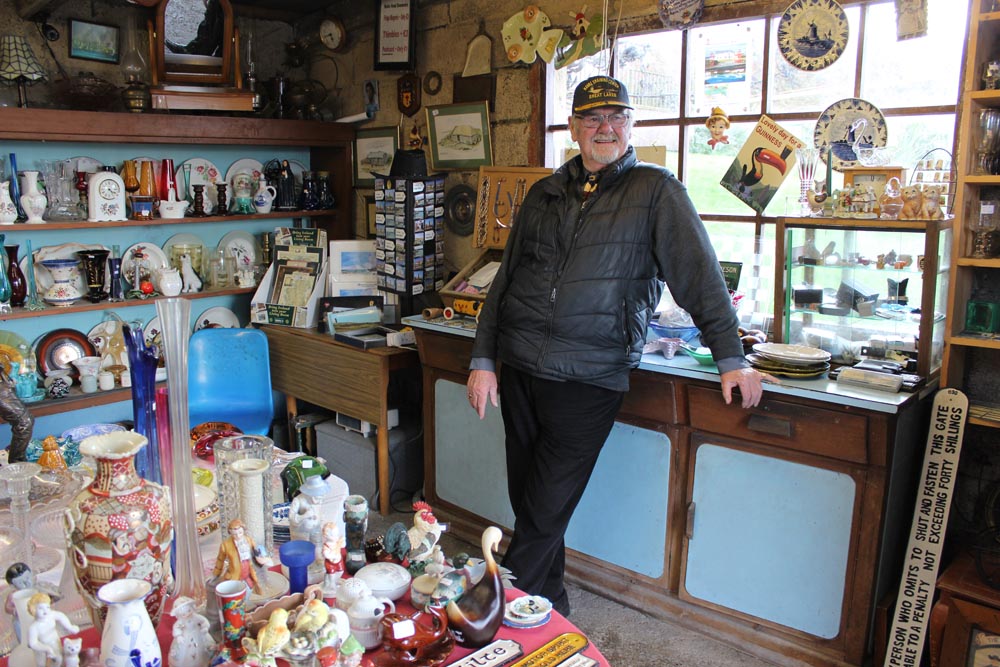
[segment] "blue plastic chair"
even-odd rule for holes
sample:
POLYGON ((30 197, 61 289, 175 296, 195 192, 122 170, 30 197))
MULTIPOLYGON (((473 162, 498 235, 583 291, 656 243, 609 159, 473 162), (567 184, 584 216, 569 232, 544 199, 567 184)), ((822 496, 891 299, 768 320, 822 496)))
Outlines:
POLYGON ((191 428, 205 422, 218 421, 231 423, 247 434, 268 435, 274 415, 274 400, 272 394, 268 341, 265 333, 259 330, 242 328, 209 328, 196 331, 190 339, 188 362, 188 383, 189 415, 191 428))

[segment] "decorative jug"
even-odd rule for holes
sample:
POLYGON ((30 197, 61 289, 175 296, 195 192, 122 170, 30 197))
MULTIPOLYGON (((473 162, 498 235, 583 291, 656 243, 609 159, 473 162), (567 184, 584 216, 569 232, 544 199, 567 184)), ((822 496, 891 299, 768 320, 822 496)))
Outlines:
POLYGON ((233 212, 240 214, 251 214, 255 213, 253 201, 255 196, 254 191, 254 182, 253 177, 250 173, 244 172, 239 172, 233 176, 232 182, 233 192, 233 204, 232 208, 233 212))
POLYGON ((156 290, 165 296, 176 296, 180 294, 183 286, 181 275, 177 268, 159 268, 152 271, 152 281, 156 290))
POLYGON ((39 190, 38 183, 39 171, 24 171, 22 178, 22 193, 20 199, 21 205, 27 216, 26 223, 44 223, 43 216, 47 206, 47 197, 39 190))
POLYGON ((158 622, 164 600, 172 588, 173 580, 170 557, 173 534, 173 520, 169 488, 143 479, 135 472, 134 457, 148 443, 147 438, 135 432, 119 431, 85 438, 80 446, 80 452, 98 461, 94 481, 72 501, 65 514, 65 528, 77 586, 90 607, 95 625, 100 628, 107 609, 100 602, 96 592, 107 582, 123 579, 148 581, 152 588, 143 601, 153 623, 158 622))
POLYGON ((258 213, 268 213, 272 210, 273 203, 277 195, 276 189, 272 186, 268 185, 265 179, 261 178, 259 181, 259 186, 253 198, 253 205, 258 213))
POLYGON ((105 583, 97 592, 98 599, 107 606, 108 617, 102 632, 100 656, 100 664, 104 667, 155 667, 161 664, 162 655, 156 631, 144 603, 153 590, 153 586, 146 580, 127 578, 105 583))
POLYGON ((46 290, 43 299, 54 306, 68 306, 82 298, 82 293, 77 284, 78 275, 77 268, 80 260, 72 259, 48 259, 41 262, 44 267, 48 269, 52 276, 54 283, 46 290))
POLYGON ((18 216, 17 211, 17 207, 12 198, 10 192, 10 183, 6 181, 0 183, 0 224, 11 224, 15 222, 18 216))
POLYGON ((370 593, 356 600, 347 611, 352 635, 367 649, 375 648, 381 644, 382 636, 382 630, 380 622, 387 610, 394 613, 395 609, 394 603, 389 599, 384 597, 376 597, 370 593))

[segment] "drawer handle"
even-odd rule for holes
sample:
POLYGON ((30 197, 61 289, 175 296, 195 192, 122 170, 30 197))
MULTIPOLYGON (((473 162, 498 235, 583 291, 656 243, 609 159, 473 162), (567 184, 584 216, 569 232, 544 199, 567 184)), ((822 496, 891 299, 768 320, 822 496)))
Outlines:
POLYGON ((687 513, 687 518, 685 530, 685 537, 689 540, 693 538, 695 511, 696 503, 692 501, 688 504, 687 513))
POLYGON ((771 416, 756 414, 751 414, 749 418, 747 427, 751 431, 790 438, 792 434, 792 425, 791 421, 771 416))

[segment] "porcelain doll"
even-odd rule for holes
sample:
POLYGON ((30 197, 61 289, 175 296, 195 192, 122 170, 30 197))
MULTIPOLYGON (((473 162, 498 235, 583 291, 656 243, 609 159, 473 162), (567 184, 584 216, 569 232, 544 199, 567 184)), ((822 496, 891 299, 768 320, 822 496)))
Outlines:
POLYGON ((292 539, 309 541, 316 545, 318 553, 321 542, 321 534, 322 524, 319 512, 323 499, 330 491, 329 484, 321 477, 317 475, 308 478, 300 488, 300 492, 292 501, 289 508, 289 519, 292 539))
POLYGON ((343 574, 345 567, 343 553, 345 546, 345 541, 337 523, 332 521, 324 523, 322 531, 322 543, 321 554, 324 562, 325 576, 323 584, 324 597, 335 597, 339 580, 343 574))
POLYGON ((54 601, 58 601, 60 596, 54 587, 36 582, 34 574, 27 564, 19 562, 10 566, 5 573, 5 578, 11 588, 8 592, 4 605, 5 612, 12 617, 14 629, 18 642, 22 642, 20 620, 16 613, 13 597, 13 593, 23 590, 32 590, 36 592, 44 592, 54 601))
POLYGON ((28 646, 34 651, 36 667, 60 667, 62 663, 62 634, 75 634, 79 631, 79 627, 73 624, 64 613, 51 609, 52 600, 46 593, 36 593, 28 600, 28 612, 34 619, 28 631, 28 646))
POLYGON ((169 650, 169 664, 175 667, 203 667, 210 662, 216 643, 209 633, 209 624, 206 618, 196 612, 194 599, 181 595, 174 603, 171 613, 176 619, 172 631, 173 640, 169 650))
POLYGON ((213 570, 213 576, 229 580, 244 581, 257 595, 262 594, 255 568, 255 560, 264 566, 268 566, 272 563, 270 558, 261 553, 251 537, 247 534, 243 522, 239 519, 233 519, 228 526, 229 536, 220 545, 215 566, 213 570))
POLYGON ((730 122, 725 112, 719 107, 714 107, 711 114, 705 123, 712 137, 707 142, 714 151, 716 144, 729 144, 728 137, 725 132, 730 126, 730 122))

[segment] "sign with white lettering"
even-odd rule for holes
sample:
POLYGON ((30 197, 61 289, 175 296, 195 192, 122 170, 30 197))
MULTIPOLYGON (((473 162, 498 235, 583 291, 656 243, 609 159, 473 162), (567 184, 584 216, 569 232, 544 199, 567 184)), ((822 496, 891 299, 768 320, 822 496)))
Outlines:
POLYGON ((449 663, 449 667, 500 667, 521 656, 523 652, 521 645, 511 639, 499 639, 453 663, 449 663))
POLYGON ((412 0, 378 0, 376 19, 374 70, 409 70, 414 69, 415 40, 414 27, 415 14, 412 0))
POLYGON ((932 409, 922 474, 916 500, 908 545, 901 576, 895 614, 883 667, 916 667, 920 665, 948 519, 953 489, 955 485, 966 417, 968 412, 968 398, 956 389, 948 388, 937 391, 932 409))

